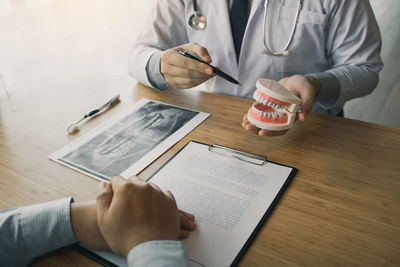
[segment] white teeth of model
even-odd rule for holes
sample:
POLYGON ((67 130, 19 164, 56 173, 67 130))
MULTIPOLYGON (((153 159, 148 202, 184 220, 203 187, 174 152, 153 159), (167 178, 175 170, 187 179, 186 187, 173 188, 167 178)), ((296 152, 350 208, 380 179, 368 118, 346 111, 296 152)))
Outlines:
POLYGON ((253 95, 253 98, 257 100, 259 96, 259 95, 256 90, 253 95))
POLYGON ((272 103, 270 102, 268 102, 267 105, 269 107, 271 107, 272 103))
POLYGON ((277 106, 274 104, 271 105, 272 108, 276 108, 277 106))
POLYGON ((263 112, 263 116, 266 117, 267 116, 267 112, 263 112))
POLYGON ((257 91, 256 93, 255 91, 254 96, 257 101, 259 101, 261 96, 260 95, 257 91))
POLYGON ((272 117, 271 116, 271 113, 269 111, 267 114, 268 118, 272 117))
POLYGON ((272 113, 272 118, 276 118, 277 117, 277 113, 275 112, 272 113))
POLYGON ((283 117, 283 112, 278 112, 278 116, 281 117, 283 117))
POLYGON ((265 98, 262 102, 264 106, 265 104, 266 106, 267 101, 265 98))

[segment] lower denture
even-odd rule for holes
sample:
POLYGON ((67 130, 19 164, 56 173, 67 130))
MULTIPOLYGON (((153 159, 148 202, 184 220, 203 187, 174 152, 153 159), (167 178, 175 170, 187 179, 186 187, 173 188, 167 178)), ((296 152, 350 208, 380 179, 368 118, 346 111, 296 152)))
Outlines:
MULTIPOLYGON (((287 114, 285 113, 284 112, 282 117, 277 116, 276 118, 260 115, 255 112, 254 109, 251 109, 251 115, 256 119, 262 122, 273 123, 286 123, 288 118, 287 114)), ((258 103, 253 106, 256 108, 256 109, 261 111, 262 112, 276 112, 276 113, 281 110, 276 110, 273 108, 267 106, 260 103, 258 103)))

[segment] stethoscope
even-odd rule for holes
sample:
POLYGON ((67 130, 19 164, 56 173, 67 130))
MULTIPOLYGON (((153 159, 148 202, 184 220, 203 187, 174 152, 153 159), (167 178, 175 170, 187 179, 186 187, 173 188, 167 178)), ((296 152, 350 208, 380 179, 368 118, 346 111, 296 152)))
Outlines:
POLYGON ((193 6, 194 12, 190 17, 188 23, 191 28, 195 30, 201 30, 205 29, 206 25, 206 20, 205 16, 198 12, 197 5, 197 1, 195 0, 193 0, 193 6))
MULTIPOLYGON (((300 12, 302 8, 303 0, 298 0, 295 18, 291 32, 287 42, 284 48, 280 51, 275 51, 277 52, 272 51, 268 48, 266 30, 266 21, 268 8, 268 4, 269 0, 265 0, 264 5, 263 28, 263 38, 264 48, 261 52, 273 56, 288 56, 289 52, 288 48, 293 38, 294 33, 297 25, 300 12)), ((195 30, 201 30, 205 29, 206 25, 206 20, 205 16, 199 13, 197 9, 197 1, 193 0, 194 14, 190 16, 188 23, 191 28, 195 30)))
POLYGON ((302 7, 303 0, 298 0, 297 8, 295 17, 292 29, 290 35, 286 44, 282 51, 275 52, 271 51, 268 47, 267 43, 266 28, 266 21, 268 5, 269 0, 265 0, 264 7, 263 29, 263 36, 264 48, 261 53, 263 53, 274 56, 288 56, 289 54, 288 48, 293 38, 294 33, 298 22, 298 18, 302 7))

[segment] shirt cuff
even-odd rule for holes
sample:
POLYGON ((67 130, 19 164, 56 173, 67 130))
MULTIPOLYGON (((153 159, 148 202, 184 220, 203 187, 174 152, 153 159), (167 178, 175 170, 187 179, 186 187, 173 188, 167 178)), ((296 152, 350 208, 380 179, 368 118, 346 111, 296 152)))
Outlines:
POLYGON ((156 89, 163 91, 171 87, 166 81, 164 76, 162 74, 160 68, 160 63, 162 52, 163 51, 159 51, 152 54, 147 63, 146 68, 147 77, 151 85, 156 89))
POLYGON ((339 96, 340 92, 340 83, 336 76, 330 73, 326 72, 321 72, 319 73, 307 74, 308 76, 312 76, 319 80, 321 86, 320 91, 320 92, 313 101, 319 102, 324 106, 331 107, 329 106, 334 106, 339 96))
POLYGON ((74 200, 71 198, 66 198, 55 201, 39 204, 26 207, 22 207, 21 216, 21 227, 25 243, 31 257, 33 258, 46 253, 75 243, 77 240, 74 234, 70 218, 70 203, 74 200))
POLYGON ((185 266, 189 267, 190 265, 186 252, 184 245, 181 241, 167 240, 158 240, 156 241, 150 241, 142 243, 132 248, 127 257, 128 262, 128 266, 155 266, 159 267, 164 266, 174 266, 178 267, 185 266))

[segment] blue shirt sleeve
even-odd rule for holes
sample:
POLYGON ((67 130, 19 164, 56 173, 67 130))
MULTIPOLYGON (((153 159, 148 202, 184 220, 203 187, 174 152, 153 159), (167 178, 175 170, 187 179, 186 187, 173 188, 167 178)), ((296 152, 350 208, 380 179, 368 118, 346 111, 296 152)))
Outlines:
POLYGON ((181 241, 165 240, 159 240, 155 241, 150 241, 142 243, 132 248, 127 257, 128 262, 128 266, 146 266, 165 267, 169 266, 180 267, 189 267, 190 265, 189 260, 186 253, 185 247, 181 241))
POLYGON ((161 73, 160 68, 160 64, 161 56, 162 52, 160 51, 153 54, 152 54, 147 63, 146 68, 147 77, 151 85, 156 89, 163 91, 171 87, 169 83, 167 83, 164 77, 161 73))
MULTIPOLYGON (((67 198, 59 200, 35 205, 4 210, 0 211, 0 266, 25 266, 32 262, 35 258, 49 252, 72 244, 78 241, 75 236, 73 230, 70 217, 70 204, 73 198, 67 198)), ((131 250, 128 255, 128 265, 131 266, 190 266, 183 243, 181 241, 163 240, 146 242, 138 245, 131 250)))
POLYGON ((318 73, 310 74, 307 75, 312 76, 319 80, 321 88, 320 87, 320 92, 316 97, 314 100, 320 102, 328 107, 330 107, 334 104, 335 104, 340 94, 340 84, 338 79, 333 74, 326 72, 322 72, 318 73))
POLYGON ((25 266, 32 262, 34 258, 54 250, 73 244, 77 241, 72 228, 70 217, 70 204, 73 198, 66 198, 59 200, 30 206, 4 210, 0 211, 0 266, 25 266))

